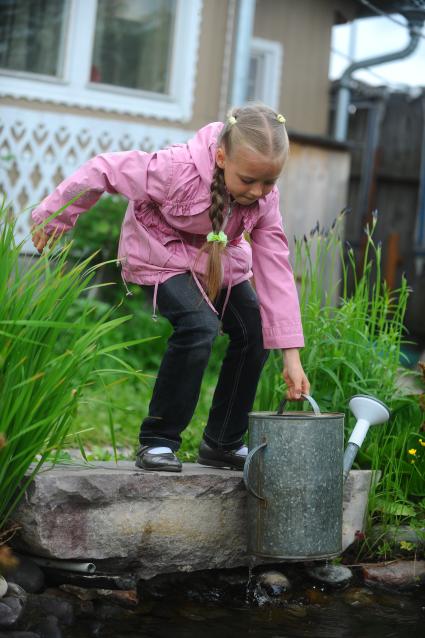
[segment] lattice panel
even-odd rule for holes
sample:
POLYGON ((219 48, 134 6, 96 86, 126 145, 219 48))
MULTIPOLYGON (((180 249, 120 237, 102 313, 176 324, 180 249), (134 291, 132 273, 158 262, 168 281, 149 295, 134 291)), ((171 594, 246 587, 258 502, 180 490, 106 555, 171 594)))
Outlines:
POLYGON ((171 144, 185 141, 191 135, 189 131, 175 128, 161 127, 62 113, 50 113, 18 108, 2 107, 0 115, 0 191, 4 193, 18 219, 17 230, 17 241, 24 240, 23 251, 32 253, 34 250, 28 234, 30 225, 30 211, 61 181, 68 176, 87 160, 100 153, 140 149, 149 152, 171 144))

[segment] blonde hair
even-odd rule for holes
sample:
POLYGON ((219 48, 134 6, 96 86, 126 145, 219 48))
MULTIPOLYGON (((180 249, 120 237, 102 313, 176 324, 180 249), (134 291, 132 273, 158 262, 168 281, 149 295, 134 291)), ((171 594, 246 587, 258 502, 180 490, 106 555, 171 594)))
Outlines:
MULTIPOLYGON (((289 143, 283 117, 278 114, 271 108, 264 105, 252 103, 242 107, 236 107, 231 109, 217 142, 217 146, 223 146, 227 155, 231 156, 236 148, 242 146, 247 147, 262 155, 275 158, 282 158, 285 163, 289 150, 289 143)), ((204 243, 197 258, 205 251, 209 254, 205 276, 205 286, 210 299, 213 303, 220 293, 222 280, 222 273, 221 254, 225 247, 222 243, 215 241, 204 243)), ((223 225, 225 208, 228 201, 223 169, 216 165, 213 174, 211 185, 212 202, 209 212, 213 232, 218 233, 223 225)))

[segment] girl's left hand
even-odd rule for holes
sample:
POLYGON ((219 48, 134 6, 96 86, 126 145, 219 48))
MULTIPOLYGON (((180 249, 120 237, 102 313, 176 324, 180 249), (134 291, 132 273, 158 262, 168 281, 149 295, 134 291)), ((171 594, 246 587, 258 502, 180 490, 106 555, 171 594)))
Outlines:
POLYGON ((310 390, 310 384, 305 374, 300 361, 299 353, 297 349, 284 350, 284 362, 283 377, 287 387, 287 400, 297 400, 301 398, 301 394, 309 394, 310 390))

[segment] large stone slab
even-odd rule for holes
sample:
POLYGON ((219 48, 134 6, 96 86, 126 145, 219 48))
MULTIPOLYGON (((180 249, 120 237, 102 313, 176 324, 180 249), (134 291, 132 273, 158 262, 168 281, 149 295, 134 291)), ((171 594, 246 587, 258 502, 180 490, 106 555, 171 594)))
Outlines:
MULTIPOLYGON (((242 566, 250 563, 246 552, 247 538, 246 501, 247 495, 240 472, 213 469, 194 464, 185 463, 181 475, 162 472, 153 473, 136 470, 131 462, 108 463, 102 462, 89 467, 73 466, 57 466, 39 474, 31 485, 14 518, 21 528, 18 539, 20 549, 32 555, 54 559, 95 562, 97 570, 114 574, 131 572, 142 578, 150 578, 161 573, 242 566)), ((357 530, 362 530, 369 486, 372 473, 367 471, 352 471, 345 485, 343 544, 344 549, 353 541, 357 530)))

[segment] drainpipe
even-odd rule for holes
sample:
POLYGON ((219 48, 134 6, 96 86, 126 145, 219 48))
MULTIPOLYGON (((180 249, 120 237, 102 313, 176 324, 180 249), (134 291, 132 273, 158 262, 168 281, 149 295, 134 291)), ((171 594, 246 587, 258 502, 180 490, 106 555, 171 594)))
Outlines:
POLYGON ((418 202, 418 210, 415 235, 415 252, 417 260, 416 266, 417 268, 417 272, 421 272, 418 267, 424 263, 425 253, 425 94, 422 95, 422 118, 423 120, 422 135, 421 162, 420 167, 420 178, 418 202))
POLYGON ((246 100, 249 70, 251 43, 253 32, 256 0, 239 0, 236 37, 236 42, 234 56, 233 74, 231 92, 231 105, 236 106, 244 104, 246 100))
POLYGON ((423 20, 418 19, 414 20, 409 20, 408 25, 410 40, 407 46, 403 49, 399 51, 379 56, 358 61, 350 64, 344 72, 340 79, 340 87, 338 93, 334 132, 334 136, 337 140, 342 141, 346 140, 347 135, 348 115, 348 110, 350 99, 351 77, 354 72, 362 68, 367 68, 397 60, 407 57, 413 53, 418 46, 421 35, 421 31, 423 20))
POLYGON ((218 120, 224 121, 227 111, 230 88, 230 79, 232 68, 232 58, 233 42, 235 27, 237 8, 237 0, 228 0, 227 14, 226 19, 226 27, 224 48, 223 57, 223 63, 218 113, 218 120))

